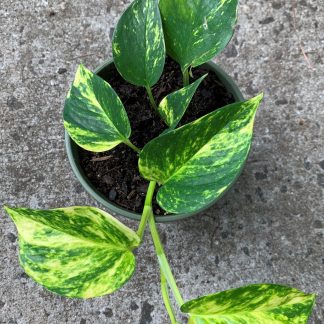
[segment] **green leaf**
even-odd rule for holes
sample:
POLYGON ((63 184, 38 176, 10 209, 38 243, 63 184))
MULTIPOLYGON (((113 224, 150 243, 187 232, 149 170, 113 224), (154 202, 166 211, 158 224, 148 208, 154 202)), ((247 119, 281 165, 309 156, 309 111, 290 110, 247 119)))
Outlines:
POLYGON ((124 79, 135 85, 149 87, 155 84, 159 79, 163 71, 165 60, 165 46, 161 19, 157 0, 135 0, 122 15, 118 23, 114 34, 112 47, 115 66, 124 79))
POLYGON ((278 285, 268 284, 259 284, 255 285, 251 285, 214 294, 198 298, 190 301, 181 306, 181 311, 190 314, 189 324, 260 324, 274 324, 278 323, 297 324, 307 323, 309 317, 315 300, 315 295, 311 294, 306 294, 293 288, 278 285))
POLYGON ((97 208, 89 207, 75 207, 47 210, 37 210, 22 208, 12 208, 4 207, 15 223, 19 234, 19 257, 21 265, 29 276, 52 292, 68 297, 87 298, 100 296, 111 293, 120 288, 131 276, 135 268, 135 259, 132 250, 139 245, 140 240, 136 233, 105 212, 97 208))
POLYGON ((262 99, 263 94, 246 101, 229 105, 215 111, 193 122, 155 138, 144 147, 140 155, 139 164, 140 173, 147 179, 162 184, 157 195, 157 200, 161 207, 172 213, 191 212, 199 210, 212 202, 226 190, 235 180, 239 174, 247 158, 251 143, 255 113, 262 99))
POLYGON ((207 74, 198 79, 194 82, 188 86, 187 86, 168 95, 159 103, 158 111, 164 121, 169 127, 169 128, 174 129, 177 125, 181 119, 190 103, 198 87, 203 80, 207 75, 207 74))
POLYGON ((238 0, 196 0, 192 1, 184 0, 160 0, 160 7, 163 24, 166 45, 168 54, 181 65, 183 71, 190 66, 195 67, 207 62, 223 50, 231 38, 233 33, 233 29, 237 18, 237 10, 238 0))
POLYGON ((64 110, 64 125, 70 136, 78 145, 87 150, 95 152, 101 152, 109 150, 122 142, 126 143, 131 133, 130 123, 124 107, 119 97, 109 84, 99 77, 87 69, 81 64, 77 71, 76 76, 66 100, 64 110))

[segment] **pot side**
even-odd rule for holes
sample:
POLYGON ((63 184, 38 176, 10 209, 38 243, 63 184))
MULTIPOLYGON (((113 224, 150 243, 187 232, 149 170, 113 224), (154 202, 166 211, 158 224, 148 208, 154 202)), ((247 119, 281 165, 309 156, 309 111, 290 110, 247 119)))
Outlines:
MULTIPOLYGON (((109 201, 109 199, 99 192, 96 189, 87 178, 82 169, 80 164, 79 157, 78 146, 70 137, 66 130, 65 132, 65 144, 69 161, 73 171, 78 180, 87 192, 96 200, 104 206, 111 212, 138 221, 141 219, 141 214, 129 211, 109 201)), ((229 76, 218 66, 212 62, 208 62, 202 66, 215 73, 228 92, 232 94, 236 103, 244 100, 243 96, 233 79, 229 76)), ((237 180, 238 176, 233 182, 231 186, 209 204, 195 212, 160 216, 155 216, 156 222, 170 222, 179 220, 193 216, 208 208, 217 202, 237 180)), ((94 73, 103 78, 113 66, 113 60, 108 60, 95 69, 94 73)), ((245 164, 244 162, 241 172, 245 164)))

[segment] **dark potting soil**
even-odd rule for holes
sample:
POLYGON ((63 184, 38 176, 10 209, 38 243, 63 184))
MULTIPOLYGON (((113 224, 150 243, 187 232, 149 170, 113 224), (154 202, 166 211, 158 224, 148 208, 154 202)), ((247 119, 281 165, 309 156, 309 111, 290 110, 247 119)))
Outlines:
MULTIPOLYGON (((79 148, 81 166, 92 185, 112 202, 130 211, 141 213, 149 182, 141 177, 138 168, 138 155, 125 144, 121 144, 112 150, 101 153, 94 153, 79 148)), ((98 75, 110 83, 121 99, 129 117, 132 131, 131 140, 137 147, 142 148, 145 144, 165 130, 166 126, 151 107, 145 89, 141 87, 134 86, 126 82, 112 65, 110 69, 106 69, 98 75)), ((232 95, 225 88, 214 73, 203 67, 198 67, 192 71, 194 80, 207 73, 209 74, 200 85, 179 125, 180 126, 190 122, 206 114, 235 101, 232 95)), ((166 95, 182 87, 182 75, 179 65, 168 57, 163 74, 159 81, 153 88, 153 94, 158 104, 166 95)), ((162 215, 167 214, 157 203, 154 196, 153 205, 155 215, 162 215)))

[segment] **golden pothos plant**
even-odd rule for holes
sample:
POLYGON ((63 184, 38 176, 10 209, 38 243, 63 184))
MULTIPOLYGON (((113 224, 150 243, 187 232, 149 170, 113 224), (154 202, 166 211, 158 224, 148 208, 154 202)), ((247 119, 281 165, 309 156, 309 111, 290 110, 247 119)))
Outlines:
POLYGON ((161 117, 169 129, 140 149, 130 141, 131 129, 129 120, 122 102, 112 87, 102 79, 80 64, 66 100, 64 111, 64 125, 70 136, 80 147, 93 152, 107 151, 122 143, 126 144, 139 154, 139 172, 149 183, 141 220, 136 233, 106 212, 94 207, 72 207, 49 210, 38 210, 4 207, 18 228, 19 236, 19 260, 28 275, 49 290, 67 297, 90 298, 112 293, 124 285, 134 272, 136 259, 132 251, 141 245, 147 224, 149 225, 160 267, 162 295, 171 323, 178 323, 169 296, 170 290, 181 311, 188 315, 189 323, 203 324, 248 323, 256 324, 275 323, 306 323, 314 302, 314 296, 285 286, 270 284, 256 284, 208 295, 185 302, 178 288, 165 254, 155 222, 152 207, 152 198, 157 185, 159 186, 156 198, 159 205, 169 213, 195 212, 207 205, 226 190, 238 176, 247 157, 251 143, 255 115, 262 98, 262 94, 248 100, 228 105, 181 127, 177 127, 199 85, 205 76, 190 84, 191 69, 206 62, 223 50, 232 36, 237 16, 238 0, 139 0, 135 0, 121 16, 114 34, 113 47, 114 64, 123 78, 134 85, 145 87, 152 107, 161 117), (158 105, 152 93, 152 86, 160 79, 164 66, 166 53, 180 64, 183 77, 183 88, 167 95, 158 105))

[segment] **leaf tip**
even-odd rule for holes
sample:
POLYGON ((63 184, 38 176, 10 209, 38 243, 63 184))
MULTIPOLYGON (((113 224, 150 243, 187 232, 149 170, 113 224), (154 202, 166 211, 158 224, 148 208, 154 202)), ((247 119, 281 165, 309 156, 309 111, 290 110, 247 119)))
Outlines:
POLYGON ((192 93, 191 94, 191 100, 193 95, 194 95, 198 88, 206 77, 207 77, 208 73, 207 73, 203 75, 193 82, 187 86, 182 89, 191 89, 192 93))
POLYGON ((3 207, 6 212, 10 217, 14 222, 15 220, 14 216, 15 212, 15 208, 12 208, 6 205, 3 205, 3 207))
POLYGON ((208 76, 208 73, 205 74, 200 77, 200 78, 195 81, 195 82, 197 85, 197 87, 201 84, 204 79, 208 76))
POLYGON ((317 295, 318 294, 312 293, 307 295, 309 296, 309 297, 312 302, 311 308, 313 308, 314 305, 316 301, 317 295))
POLYGON ((10 207, 6 205, 3 205, 4 210, 9 214, 10 214, 10 213, 13 209, 10 207))
POLYGON ((305 294, 305 297, 309 299, 309 303, 307 308, 306 310, 307 318, 309 318, 310 317, 314 307, 316 301, 317 295, 314 293, 310 293, 312 294, 305 294))
POLYGON ((83 63, 81 63, 79 64, 77 69, 86 69, 83 63))
POLYGON ((255 108, 253 109, 257 109, 262 101, 264 97, 264 93, 262 92, 260 93, 256 96, 251 98, 252 99, 247 100, 247 102, 248 102, 255 108))
MULTIPOLYGON (((89 73, 87 74, 94 74, 82 63, 81 62, 78 66, 76 73, 76 76, 83 74, 89 73)), ((77 80, 77 77, 76 78, 77 80)))
POLYGON ((259 94, 254 98, 256 102, 257 101, 259 103, 263 100, 264 96, 264 93, 262 92, 259 94))

